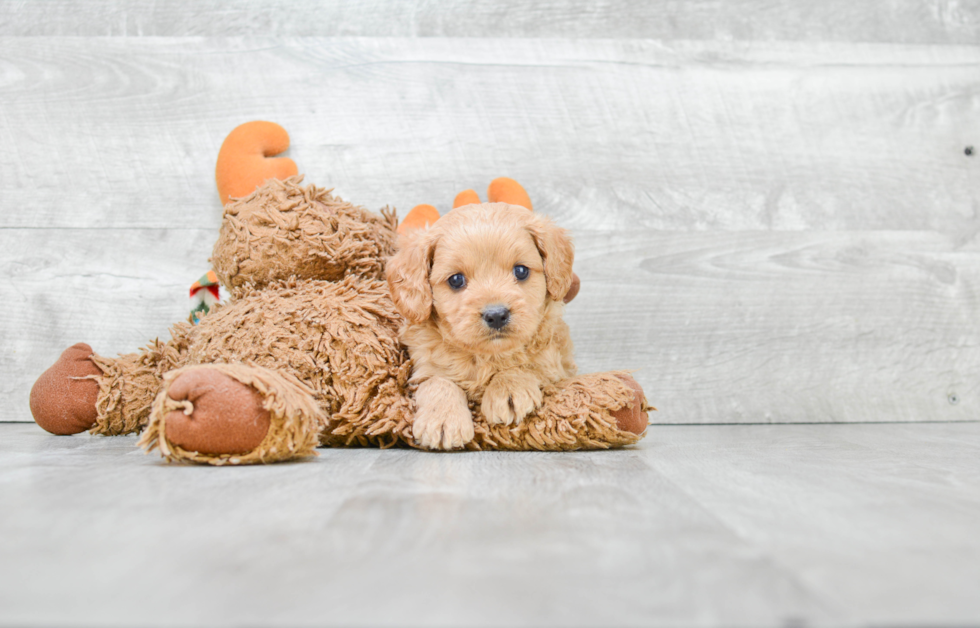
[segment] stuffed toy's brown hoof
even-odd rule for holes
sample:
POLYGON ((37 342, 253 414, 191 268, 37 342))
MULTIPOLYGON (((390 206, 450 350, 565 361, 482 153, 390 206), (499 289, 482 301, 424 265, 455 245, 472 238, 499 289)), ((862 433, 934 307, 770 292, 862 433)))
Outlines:
POLYGON ((252 451, 264 440, 271 424, 270 413, 263 406, 263 398, 257 390, 217 370, 202 368, 184 372, 172 382, 167 393, 170 399, 177 404, 184 405, 183 409, 173 410, 166 414, 167 437, 170 442, 186 450, 206 454, 242 454, 252 451))
POLYGON ((75 434, 88 430, 95 424, 97 416, 96 403, 100 386, 94 377, 101 375, 101 371, 90 359, 93 353, 92 347, 84 343, 77 343, 63 352, 58 361, 43 373, 35 383, 31 390, 29 404, 34 419, 39 426, 52 434, 65 435, 75 434))
POLYGON ((624 431, 639 435, 645 431, 648 424, 648 416, 645 395, 640 385, 630 375, 618 375, 633 391, 634 397, 632 403, 618 410, 612 411, 611 415, 616 419, 618 428, 624 431))
POLYGON ((148 451, 159 449, 166 460, 221 465, 255 464, 290 460, 314 455, 321 429, 327 422, 309 387, 292 376, 254 365, 214 363, 184 367, 164 374, 162 387, 153 404, 148 423, 138 444, 148 451))

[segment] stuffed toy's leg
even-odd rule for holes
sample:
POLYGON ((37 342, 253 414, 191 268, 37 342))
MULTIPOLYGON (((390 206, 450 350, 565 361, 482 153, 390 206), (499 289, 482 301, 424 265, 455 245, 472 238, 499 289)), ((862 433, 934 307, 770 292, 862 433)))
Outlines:
POLYGON ((36 422, 45 430, 58 435, 76 434, 88 430, 95 434, 118 435, 136 432, 142 429, 148 419, 151 404, 159 389, 161 366, 179 361, 179 352, 172 346, 158 341, 138 352, 111 358, 96 355, 88 344, 79 343, 65 350, 57 362, 41 375, 31 390, 30 407, 36 422))
POLYGON ((543 389, 544 397, 541 407, 518 425, 491 425, 483 420, 475 422, 476 436, 466 449, 535 450, 547 451, 614 448, 634 444, 642 438, 647 425, 649 405, 639 384, 626 372, 610 372, 576 376, 543 389))
POLYGON ((158 448, 168 461, 183 461, 221 465, 277 462, 313 455, 326 420, 310 388, 295 378, 281 372, 257 366, 237 364, 209 364, 184 367, 164 374, 162 388, 153 403, 149 423, 139 443, 148 451, 158 448))

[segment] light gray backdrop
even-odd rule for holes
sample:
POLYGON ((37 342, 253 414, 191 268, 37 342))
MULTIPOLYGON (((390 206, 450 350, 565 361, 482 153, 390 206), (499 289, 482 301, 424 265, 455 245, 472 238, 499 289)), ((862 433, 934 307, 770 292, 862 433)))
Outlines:
POLYGON ((132 351, 187 316, 186 288, 204 272, 221 216, 212 173, 219 144, 233 127, 252 118, 279 121, 293 136, 291 155, 310 180, 370 208, 434 203, 445 213, 455 193, 505 175, 523 182, 539 210, 574 231, 582 292, 568 311, 582 371, 632 367, 658 411, 651 420, 664 423, 934 421, 976 420, 980 388, 980 2, 769 2, 483 1, 318 3, 165 1, 149 3, 119 1, 0 3, 0 421, 29 421, 28 392, 33 380, 70 344, 84 340, 104 354, 132 351))

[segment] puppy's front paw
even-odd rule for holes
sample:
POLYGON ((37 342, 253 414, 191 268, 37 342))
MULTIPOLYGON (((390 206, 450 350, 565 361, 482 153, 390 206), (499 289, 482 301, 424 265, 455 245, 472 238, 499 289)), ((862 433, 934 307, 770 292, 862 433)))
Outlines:
POLYGON ((468 408, 461 412, 459 408, 430 408, 419 408, 415 416, 412 428, 414 437, 417 443, 424 448, 448 450, 460 448, 474 439, 474 428, 472 419, 468 408))
POLYGON ((489 423, 509 425, 515 422, 519 423, 529 414, 541 405, 543 396, 537 379, 523 375, 517 374, 513 375, 502 373, 492 379, 483 396, 481 407, 481 412, 489 423))
POLYGON ((420 385, 416 395, 417 409, 413 422, 413 436, 417 443, 424 448, 449 450, 462 447, 474 438, 474 427, 466 396, 460 388, 449 380, 437 377, 427 380, 420 385))

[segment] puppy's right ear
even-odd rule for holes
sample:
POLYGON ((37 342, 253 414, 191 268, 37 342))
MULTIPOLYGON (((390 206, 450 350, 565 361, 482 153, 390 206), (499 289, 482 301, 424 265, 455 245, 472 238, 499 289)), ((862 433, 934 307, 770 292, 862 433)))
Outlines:
POLYGON ((432 307, 432 294, 429 278, 435 244, 435 239, 427 229, 410 231, 399 239, 399 251, 387 262, 386 275, 393 301, 397 309, 409 322, 417 324, 429 319, 432 307))

